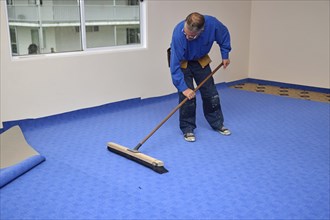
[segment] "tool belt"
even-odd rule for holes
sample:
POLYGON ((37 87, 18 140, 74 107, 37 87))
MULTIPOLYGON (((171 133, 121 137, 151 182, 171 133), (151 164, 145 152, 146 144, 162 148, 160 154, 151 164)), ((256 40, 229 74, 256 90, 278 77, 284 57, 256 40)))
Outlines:
POLYGON ((167 55, 168 67, 170 67, 171 51, 171 48, 168 48, 167 51, 167 55))
MULTIPOLYGON (((210 63, 211 63, 212 60, 210 58, 208 54, 204 56, 197 60, 202 67, 203 68, 204 68, 210 63)), ((181 68, 186 69, 188 65, 188 62, 190 61, 181 61, 181 68)))
MULTIPOLYGON (((212 61, 208 55, 208 54, 204 56, 197 60, 202 67, 203 68, 204 68, 212 61)), ((170 67, 171 50, 171 48, 168 48, 167 50, 167 54, 168 66, 170 67)), ((181 65, 180 63, 181 68, 186 69, 188 65, 188 62, 190 61, 181 61, 181 65)))

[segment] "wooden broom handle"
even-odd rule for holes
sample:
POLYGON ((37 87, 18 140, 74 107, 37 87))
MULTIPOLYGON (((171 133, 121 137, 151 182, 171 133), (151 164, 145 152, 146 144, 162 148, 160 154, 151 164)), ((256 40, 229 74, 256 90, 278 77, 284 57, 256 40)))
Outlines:
MULTIPOLYGON (((187 97, 182 101, 167 115, 165 119, 158 124, 141 142, 134 148, 135 151, 139 151, 138 150, 153 134, 169 119, 178 109, 182 107, 182 106, 188 99, 187 97)), ((202 85, 216 73, 223 65, 223 63, 221 63, 197 86, 194 90, 194 92, 198 91, 202 85)))

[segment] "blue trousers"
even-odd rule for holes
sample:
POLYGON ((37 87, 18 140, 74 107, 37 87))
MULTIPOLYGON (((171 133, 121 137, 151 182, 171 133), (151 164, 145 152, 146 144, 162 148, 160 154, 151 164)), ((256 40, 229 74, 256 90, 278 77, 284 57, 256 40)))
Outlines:
MULTIPOLYGON (((215 85, 213 77, 211 77, 205 83, 199 90, 200 91, 203 103, 203 109, 204 115, 207 121, 213 129, 217 130, 223 126, 224 119, 223 114, 221 108, 219 95, 215 85)), ((192 98, 194 99, 189 100, 180 108, 179 113, 180 128, 183 133, 193 132, 196 127, 196 98, 192 98)), ((186 69, 181 68, 184 74, 184 79, 187 85, 190 89, 194 89, 194 85, 193 81, 194 79, 198 86, 211 72, 211 68, 208 64, 204 69, 197 61, 189 61, 186 69)), ((179 94, 179 103, 186 98, 181 91, 179 94)))

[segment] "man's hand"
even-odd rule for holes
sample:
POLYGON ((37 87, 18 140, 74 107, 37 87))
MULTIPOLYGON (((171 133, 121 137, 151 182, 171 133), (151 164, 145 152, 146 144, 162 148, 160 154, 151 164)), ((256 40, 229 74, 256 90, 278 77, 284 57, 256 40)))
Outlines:
POLYGON ((228 59, 223 59, 223 61, 222 61, 224 69, 226 69, 229 64, 230 64, 230 60, 228 59))
POLYGON ((187 89, 181 93, 183 93, 183 95, 184 95, 190 100, 194 98, 195 96, 195 92, 191 89, 187 88, 189 89, 187 89))

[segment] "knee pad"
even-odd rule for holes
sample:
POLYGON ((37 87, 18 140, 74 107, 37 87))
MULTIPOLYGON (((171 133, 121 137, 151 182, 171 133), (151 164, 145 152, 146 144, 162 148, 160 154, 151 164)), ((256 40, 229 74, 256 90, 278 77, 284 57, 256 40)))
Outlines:
POLYGON ((203 98, 203 102, 204 110, 205 110, 210 113, 210 112, 214 112, 218 110, 219 110, 220 106, 220 102, 219 95, 216 95, 211 97, 205 98, 203 98))

